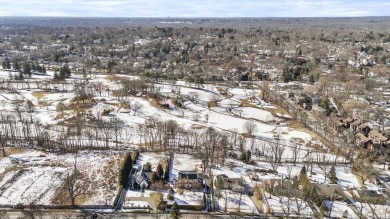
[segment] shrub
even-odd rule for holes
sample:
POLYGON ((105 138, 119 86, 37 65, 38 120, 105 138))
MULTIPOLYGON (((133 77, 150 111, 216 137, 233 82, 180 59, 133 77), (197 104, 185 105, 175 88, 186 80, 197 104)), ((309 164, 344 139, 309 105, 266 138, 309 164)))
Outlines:
POLYGON ((174 200, 174 196, 170 194, 168 194, 167 197, 168 200, 173 201, 174 200))
POLYGON ((163 201, 163 197, 162 193, 158 192, 152 192, 150 195, 150 197, 152 201, 156 206, 162 201, 163 201))
POLYGON ((175 201, 171 208, 171 218, 175 219, 179 218, 179 208, 177 203, 175 201))
POLYGON ((151 172, 152 167, 151 166, 150 162, 147 162, 144 166, 144 170, 148 172, 151 172))

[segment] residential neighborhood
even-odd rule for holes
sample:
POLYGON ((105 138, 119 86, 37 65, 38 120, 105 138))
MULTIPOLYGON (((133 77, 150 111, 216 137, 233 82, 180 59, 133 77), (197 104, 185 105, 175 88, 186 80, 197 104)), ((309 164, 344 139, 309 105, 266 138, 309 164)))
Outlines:
POLYGON ((49 19, 38 17, 28 19, 0 17, 0 166, 0 218, 367 218, 390 219, 390 33, 386 28, 390 21, 389 17, 325 18, 137 18, 67 18, 49 19))

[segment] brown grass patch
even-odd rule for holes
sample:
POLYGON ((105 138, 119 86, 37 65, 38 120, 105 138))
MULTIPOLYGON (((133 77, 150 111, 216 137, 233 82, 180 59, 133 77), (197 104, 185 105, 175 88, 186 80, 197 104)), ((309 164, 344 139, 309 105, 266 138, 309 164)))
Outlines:
POLYGON ((206 104, 208 104, 208 108, 215 107, 219 106, 217 105, 219 104, 215 101, 211 101, 206 104))
POLYGON ((43 98, 47 93, 48 95, 48 92, 38 91, 34 91, 33 90, 32 95, 38 99, 39 100, 43 98))

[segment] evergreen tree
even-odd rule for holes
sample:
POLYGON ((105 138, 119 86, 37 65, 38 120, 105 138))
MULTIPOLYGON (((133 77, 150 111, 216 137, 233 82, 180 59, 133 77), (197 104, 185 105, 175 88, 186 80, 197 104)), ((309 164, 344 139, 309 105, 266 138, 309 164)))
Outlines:
POLYGON ((134 154, 133 160, 133 164, 136 164, 136 160, 137 161, 140 154, 138 150, 136 150, 134 154))
POLYGON ((160 163, 159 163, 156 169, 157 169, 157 174, 161 180, 164 176, 164 172, 162 167, 160 163))
POLYGON ((6 60, 6 67, 7 69, 11 69, 11 62, 8 60, 6 60))
POLYGON ((314 84, 315 81, 314 76, 312 73, 309 78, 309 80, 310 84, 314 84))
POLYGON ((133 163, 132 162, 131 154, 129 152, 125 157, 123 161, 122 160, 121 170, 119 172, 118 180, 120 185, 125 186, 127 183, 129 174, 130 174, 132 167, 133 163))
POLYGON ((174 219, 178 219, 179 217, 179 213, 178 204, 175 202, 174 202, 171 208, 171 218, 174 219))
POLYGON ((61 79, 63 79, 67 77, 70 77, 71 75, 71 71, 68 66, 69 65, 65 65, 60 68, 60 73, 59 75, 61 79))
POLYGON ((242 160, 246 163, 248 163, 250 161, 251 157, 251 153, 249 150, 245 152, 242 154, 242 160))
POLYGON ((144 166, 144 170, 148 172, 150 172, 152 168, 151 165, 150 161, 149 163, 148 161, 144 166))
POLYGON ((14 66, 14 70, 20 70, 20 67, 17 61, 14 61, 14 65, 12 66, 14 66))
POLYGON ((305 165, 304 165, 301 170, 300 173, 300 177, 302 175, 306 175, 307 173, 305 165))
POLYGON ((329 172, 329 180, 330 180, 332 184, 337 184, 337 180, 338 180, 336 176, 336 173, 335 168, 336 167, 332 166, 329 172))
POLYGON ((24 76, 23 76, 22 72, 19 72, 19 76, 16 78, 19 80, 24 80, 24 76))
POLYGON ((349 217, 349 213, 348 210, 345 210, 342 216, 344 217, 342 218, 348 218, 349 217))
POLYGON ((164 175, 164 179, 165 181, 169 181, 169 170, 170 172, 169 167, 169 162, 165 167, 164 175))
POLYGON ((150 180, 152 184, 156 182, 157 180, 157 173, 154 171, 151 176, 151 179, 150 180))
POLYGON ((2 63, 2 67, 3 69, 7 69, 6 63, 5 59, 2 63))
POLYGON ((53 78, 55 80, 59 80, 60 79, 58 74, 56 73, 58 72, 55 72, 53 78))
POLYGON ((82 72, 83 78, 87 78, 87 74, 85 68, 83 68, 82 72))
POLYGON ((65 75, 64 71, 62 71, 60 70, 58 77, 60 80, 64 80, 66 76, 65 75))
POLYGON ((31 67, 30 63, 26 62, 24 62, 23 67, 23 74, 27 74, 30 78, 31 76, 31 67))
POLYGON ((246 155, 247 161, 246 160, 247 164, 250 160, 251 158, 251 152, 249 149, 247 152, 247 157, 246 155))
POLYGON ((46 69, 44 65, 42 67, 42 73, 46 73, 46 69))

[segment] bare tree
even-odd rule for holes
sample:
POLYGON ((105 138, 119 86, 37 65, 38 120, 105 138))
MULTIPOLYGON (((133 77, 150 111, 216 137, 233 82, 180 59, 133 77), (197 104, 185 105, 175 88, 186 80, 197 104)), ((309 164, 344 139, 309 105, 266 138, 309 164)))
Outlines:
POLYGON ((252 121, 246 121, 243 126, 243 128, 250 136, 254 135, 252 134, 257 131, 257 127, 256 123, 255 123, 252 121))
POLYGON ((195 92, 189 92, 188 94, 188 98, 192 103, 197 104, 199 103, 199 94, 195 92))
POLYGON ((34 203, 30 203, 22 210, 23 218, 30 219, 42 218, 43 214, 43 211, 42 206, 37 205, 34 203))
POLYGON ((293 162, 296 163, 298 158, 298 156, 301 150, 302 144, 296 143, 297 142, 292 142, 291 145, 292 150, 293 154, 293 162))
POLYGON ((300 215, 302 210, 304 209, 304 206, 305 200, 304 200, 300 198, 299 199, 299 194, 297 194, 297 193, 302 192, 302 191, 298 189, 297 191, 296 189, 296 193, 294 196, 294 200, 296 207, 296 212, 294 212, 298 215, 300 215))
MULTIPOLYGON (((283 196, 279 196, 279 202, 281 205, 283 212, 284 216, 288 219, 290 217, 292 205, 292 201, 290 197, 289 196, 285 197, 283 196)), ((289 188, 288 190, 290 190, 289 188)))
POLYGON ((137 112, 143 108, 143 105, 140 103, 136 101, 137 102, 135 102, 131 105, 131 109, 132 109, 134 113, 133 115, 136 116, 137 112))
POLYGON ((8 134, 6 131, 3 135, 2 131, 0 131, 0 144, 2 148, 2 152, 4 157, 6 157, 5 147, 7 143, 8 138, 8 134))
POLYGON ((88 194, 88 181, 84 176, 78 169, 77 164, 77 159, 75 158, 73 169, 71 173, 68 172, 66 177, 65 180, 65 189, 67 190, 67 194, 70 202, 72 206, 76 206, 76 199, 81 196, 84 195, 88 194))

